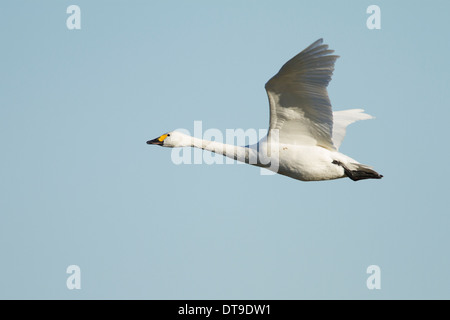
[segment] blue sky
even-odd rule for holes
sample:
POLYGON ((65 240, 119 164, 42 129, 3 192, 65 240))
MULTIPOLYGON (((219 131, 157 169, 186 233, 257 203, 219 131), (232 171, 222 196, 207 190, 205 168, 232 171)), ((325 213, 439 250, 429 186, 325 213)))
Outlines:
POLYGON ((449 1, 374 1, 115 1, 1 1, 0 6, 1 59, 0 86, 0 250, 2 254, 0 270, 0 298, 81 299, 413 299, 449 298, 450 275, 448 192, 449 150, 446 145, 449 110, 448 82, 450 46, 448 21, 449 1), (146 145, 146 141, 178 127, 193 131, 194 121, 201 120, 204 128, 267 129, 269 116, 264 84, 285 62, 320 37, 340 56, 328 91, 335 110, 363 108, 377 119, 351 125, 340 151, 382 172, 384 179, 356 183, 348 179, 307 183, 280 176, 260 176, 258 168, 242 165, 173 165, 170 150, 146 145), (381 290, 366 289, 366 267, 374 264, 381 267, 381 290), (66 267, 75 264, 81 268, 81 290, 66 289, 66 267), (81 30, 66 29, 67 7, 73 3, 81 7, 81 30), (368 30, 366 8, 373 3, 381 7, 381 30, 368 30))

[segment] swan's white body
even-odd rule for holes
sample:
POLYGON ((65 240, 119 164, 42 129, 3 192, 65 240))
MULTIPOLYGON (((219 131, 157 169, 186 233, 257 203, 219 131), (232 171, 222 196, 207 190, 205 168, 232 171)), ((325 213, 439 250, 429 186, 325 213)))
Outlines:
POLYGON ((170 132, 146 143, 151 144, 156 144, 168 147, 194 147, 225 155, 243 162, 262 167, 299 180, 308 181, 328 180, 349 177, 353 180, 358 180, 372 178, 378 179, 383 177, 370 168, 337 151, 346 133, 346 127, 353 122, 373 118, 361 109, 355 109, 332 112, 331 106, 326 89, 334 69, 334 64, 338 56, 330 55, 333 51, 319 39, 286 63, 274 77, 269 80, 266 85, 270 106, 270 123, 268 135, 254 146, 240 146, 228 145, 213 141, 208 141, 196 138, 177 132, 170 132), (270 155, 270 163, 266 162, 266 155, 270 155))
POLYGON ((280 160, 278 173, 297 179, 304 181, 331 180, 345 177, 344 169, 343 168, 332 163, 334 160, 338 160, 344 163, 354 162, 356 161, 341 153, 330 151, 320 147, 310 146, 286 146, 281 148, 280 153, 280 160))

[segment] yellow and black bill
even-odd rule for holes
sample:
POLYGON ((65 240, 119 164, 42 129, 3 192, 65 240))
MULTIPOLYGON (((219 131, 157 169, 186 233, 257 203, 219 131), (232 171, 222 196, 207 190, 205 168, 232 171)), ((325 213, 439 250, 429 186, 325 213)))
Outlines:
POLYGON ((163 144, 164 139, 166 139, 168 135, 169 134, 165 134, 161 136, 152 140, 147 141, 146 143, 152 145, 158 145, 162 146, 163 144))

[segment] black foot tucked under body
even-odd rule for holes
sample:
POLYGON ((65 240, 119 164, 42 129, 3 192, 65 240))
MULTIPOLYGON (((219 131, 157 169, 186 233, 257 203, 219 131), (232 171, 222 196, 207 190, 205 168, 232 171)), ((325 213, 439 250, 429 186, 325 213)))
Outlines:
POLYGON ((375 171, 364 166, 363 165, 355 164, 354 165, 358 169, 354 170, 351 170, 345 165, 341 162, 335 159, 332 163, 340 166, 344 169, 345 175, 354 181, 356 181, 366 179, 381 179, 383 176, 379 174, 375 171))

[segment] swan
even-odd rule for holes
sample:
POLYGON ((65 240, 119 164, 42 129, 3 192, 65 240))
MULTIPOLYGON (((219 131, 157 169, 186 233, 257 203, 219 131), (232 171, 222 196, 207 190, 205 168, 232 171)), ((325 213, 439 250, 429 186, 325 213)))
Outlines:
POLYGON ((226 144, 216 141, 209 141, 190 136, 177 131, 171 131, 147 142, 147 144, 173 148, 178 147, 192 147, 210 151, 256 166, 263 167, 279 174, 303 181, 316 181, 338 179, 347 177, 354 181, 366 179, 379 179, 383 177, 369 166, 362 164, 338 151, 346 133, 346 127, 354 122, 374 118, 360 109, 353 109, 333 112, 326 88, 331 80, 335 62, 339 56, 331 54, 335 51, 330 49, 320 38, 284 64, 277 74, 268 81, 265 86, 270 106, 270 122, 267 136, 254 145, 240 146, 226 144))

